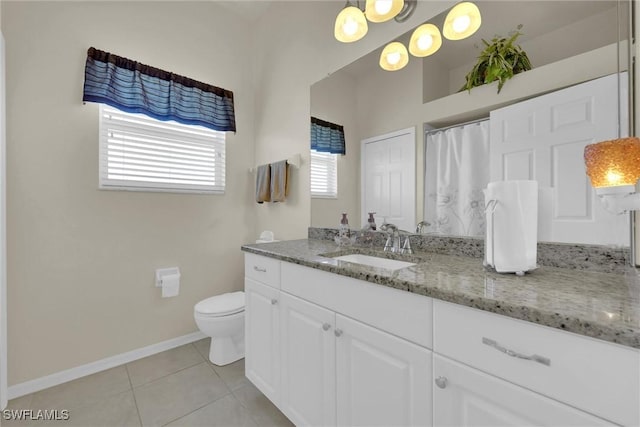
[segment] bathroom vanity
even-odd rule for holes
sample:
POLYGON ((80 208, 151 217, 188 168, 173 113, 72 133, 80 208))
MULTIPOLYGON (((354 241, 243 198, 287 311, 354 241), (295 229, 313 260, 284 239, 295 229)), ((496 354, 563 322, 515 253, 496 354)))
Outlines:
POLYGON ((544 267, 522 277, 485 272, 479 259, 426 253, 408 258, 414 265, 390 270, 334 259, 343 253, 362 253, 365 249, 340 250, 332 242, 310 239, 245 246, 246 344, 246 375, 295 425, 640 425, 640 300, 636 274, 599 273, 544 267))

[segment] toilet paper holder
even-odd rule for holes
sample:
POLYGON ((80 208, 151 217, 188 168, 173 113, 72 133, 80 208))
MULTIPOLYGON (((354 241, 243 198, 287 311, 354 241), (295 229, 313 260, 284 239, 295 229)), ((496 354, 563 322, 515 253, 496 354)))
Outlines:
POLYGON ((171 267, 173 268, 168 268, 156 269, 155 276, 155 287, 163 287, 163 279, 166 277, 173 277, 177 275, 180 279, 180 271, 178 267, 171 267))

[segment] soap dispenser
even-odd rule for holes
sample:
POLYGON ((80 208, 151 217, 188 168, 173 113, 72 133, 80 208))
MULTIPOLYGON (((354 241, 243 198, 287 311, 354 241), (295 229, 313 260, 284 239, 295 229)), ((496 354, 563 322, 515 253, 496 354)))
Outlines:
POLYGON ((347 215, 347 213, 342 213, 342 217, 340 221, 339 232, 339 237, 342 238, 349 238, 350 233, 347 215))
POLYGON ((374 218, 375 212, 369 212, 368 215, 369 215, 368 222, 368 227, 370 230, 375 231, 376 229, 376 223, 374 218))

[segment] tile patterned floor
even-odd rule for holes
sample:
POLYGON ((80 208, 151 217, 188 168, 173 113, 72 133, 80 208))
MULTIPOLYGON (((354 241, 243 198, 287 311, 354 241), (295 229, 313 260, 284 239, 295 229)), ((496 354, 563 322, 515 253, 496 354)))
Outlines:
POLYGON ((211 364, 208 360, 209 339, 205 339, 126 364, 22 397, 10 401, 7 410, 29 409, 34 410, 69 410, 69 419, 65 421, 18 421, 1 419, 2 426, 76 426, 81 427, 104 426, 170 426, 174 427, 207 426, 233 427, 238 426, 293 426, 291 422, 258 390, 244 377, 244 360, 222 367, 211 364))

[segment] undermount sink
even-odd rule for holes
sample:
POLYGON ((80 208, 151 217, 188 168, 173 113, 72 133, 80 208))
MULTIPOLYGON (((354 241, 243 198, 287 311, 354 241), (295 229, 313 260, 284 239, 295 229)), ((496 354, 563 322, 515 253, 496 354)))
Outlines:
POLYGON ((416 265, 415 263, 367 255, 359 254, 350 254, 334 257, 334 259, 364 265, 391 270, 396 270, 416 265))

